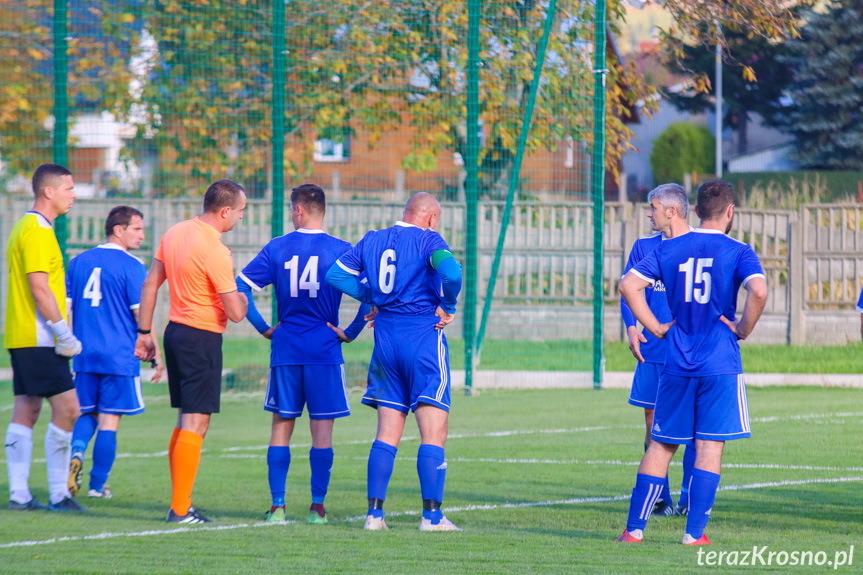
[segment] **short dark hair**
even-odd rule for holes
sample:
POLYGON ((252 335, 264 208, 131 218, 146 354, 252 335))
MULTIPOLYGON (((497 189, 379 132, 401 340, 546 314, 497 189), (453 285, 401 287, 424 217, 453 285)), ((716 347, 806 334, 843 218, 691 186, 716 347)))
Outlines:
POLYGON ((210 185, 205 194, 203 208, 205 212, 217 212, 226 207, 235 207, 239 202, 240 195, 244 193, 243 188, 235 182, 225 179, 217 181, 210 185))
POLYGON ((125 206, 121 205, 113 208, 109 213, 105 223, 105 231, 106 237, 110 237, 113 233, 114 227, 118 225, 125 227, 128 227, 131 223, 134 216, 137 216, 143 219, 143 213, 137 209, 129 206, 125 206))
POLYGON ((41 196, 45 188, 53 184, 55 179, 60 177, 73 175, 68 169, 59 165, 50 163, 46 163, 37 167, 33 175, 32 182, 32 187, 35 198, 41 196))
POLYGON ((301 205, 310 213, 322 215, 325 214, 326 206, 325 194, 322 188, 313 184, 304 184, 292 189, 290 200, 292 205, 301 205))
POLYGON ((719 218, 729 205, 735 204, 736 200, 733 186, 729 183, 722 180, 710 180, 700 185, 697 191, 697 205, 699 216, 702 220, 714 220, 719 218))

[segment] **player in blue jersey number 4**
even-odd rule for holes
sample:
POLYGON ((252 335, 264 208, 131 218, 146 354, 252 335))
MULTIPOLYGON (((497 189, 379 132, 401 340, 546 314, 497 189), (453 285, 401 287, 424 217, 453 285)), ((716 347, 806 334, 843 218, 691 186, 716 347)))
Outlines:
MULTIPOLYGON (((111 210, 105 222, 106 243, 84 252, 71 260, 66 279, 73 331, 83 344, 83 352, 74 359, 75 383, 82 413, 74 428, 71 445, 72 449, 69 472, 69 491, 76 496, 82 484, 84 455, 91 439, 95 434, 88 497, 109 498, 113 495, 106 482, 114 464, 117 448, 117 432, 121 416, 139 414, 145 410, 140 383, 140 361, 133 355, 137 334, 137 316, 146 268, 141 260, 128 252, 139 247, 144 238, 143 215, 138 209, 119 205, 111 210)), ((152 382, 159 383, 163 372, 157 345, 156 368, 152 382)))
POLYGON ((417 462, 423 505, 420 531, 460 531, 441 511, 447 465, 444 452, 450 403, 449 360, 447 343, 442 329, 453 321, 461 282, 461 267, 454 259, 447 244, 437 232, 441 214, 440 204, 428 193, 417 193, 408 200, 402 220, 389 228, 370 232, 347 254, 340 258, 327 274, 327 282, 353 297, 376 306, 374 348, 368 378, 368 388, 361 402, 377 409, 379 427, 368 460, 368 513, 364 529, 373 530, 388 529, 384 520, 383 504, 408 412, 414 410, 421 437, 417 462), (363 285, 360 277, 367 273, 368 283, 363 285))
POLYGON ((683 543, 689 545, 710 544, 704 533, 719 485, 722 453, 725 441, 750 437, 748 408, 738 342, 750 335, 766 304, 767 292, 765 277, 758 258, 751 246, 728 237, 734 214, 733 187, 717 179, 703 184, 698 189, 696 212, 701 219, 701 227, 679 237, 664 241, 634 267, 621 282, 620 291, 635 316, 652 335, 670 340, 657 394, 651 443, 640 465, 631 500, 626 529, 617 541, 640 542, 654 503, 661 493, 670 461, 679 445, 696 440, 696 458, 689 489, 689 511, 683 543), (673 321, 663 324, 652 314, 642 290, 658 281, 663 281, 673 321), (747 294, 742 316, 736 318, 737 292, 742 284, 747 294))
POLYGON ((365 325, 364 316, 370 313, 370 307, 362 304, 353 323, 345 331, 337 327, 342 293, 323 281, 328 269, 351 248, 351 244, 324 233, 323 224, 326 208, 324 191, 316 185, 305 184, 293 189, 291 196, 291 217, 295 231, 270 241, 242 271, 237 279, 238 290, 247 295, 249 304, 247 318, 264 337, 272 340, 270 370, 264 408, 273 413, 271 439, 267 457, 272 502, 267 521, 286 521, 285 500, 286 480, 291 460, 290 441, 297 418, 307 405, 312 441, 310 452, 312 502, 308 517, 309 523, 327 523, 324 505, 333 464, 332 436, 335 419, 350 415, 341 345, 356 338, 365 325), (251 290, 257 291, 270 284, 274 286, 279 323, 271 328, 255 307, 251 290))

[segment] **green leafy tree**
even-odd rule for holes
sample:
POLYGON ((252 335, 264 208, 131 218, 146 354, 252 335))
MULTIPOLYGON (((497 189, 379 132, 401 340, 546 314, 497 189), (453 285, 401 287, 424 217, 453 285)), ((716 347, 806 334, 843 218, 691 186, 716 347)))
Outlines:
POLYGON ((789 43, 790 54, 783 60, 793 71, 794 82, 789 89, 789 96, 793 103, 780 119, 780 125, 795 137, 793 157, 805 167, 838 170, 863 170, 863 44, 859 41, 863 34, 863 0, 828 3, 826 12, 812 11, 806 15, 807 23, 801 33, 801 38, 789 43))
MULTIPOLYGON (((99 34, 75 39, 70 45, 70 87, 135 129, 124 150, 130 160, 156 159, 156 186, 162 193, 183 194, 226 176, 265 187, 272 130, 270 114, 273 82, 285 82, 288 170, 296 175, 308 173, 315 139, 320 134, 348 134, 361 129, 374 147, 383 135, 413 125, 402 158, 402 168, 421 171, 434 169, 441 152, 463 152, 466 140, 467 5, 463 0, 339 0, 335 2, 300 0, 287 4, 286 78, 272 78, 272 0, 91 0, 86 6, 101 26, 99 34)), ((501 195, 509 179, 548 3, 537 0, 501 0, 482 3, 480 88, 481 116, 487 141, 480 154, 483 187, 489 196, 501 195)), ((526 151, 555 150, 565 138, 591 145, 593 72, 594 1, 558 0, 547 56, 526 151)), ((711 24, 736 25, 754 35, 783 39, 796 31, 782 0, 712 0, 693 4, 687 0, 666 1, 676 23, 664 38, 673 45, 680 33, 706 45, 711 24)), ((5 57, 0 65, 5 91, 0 107, 1 152, 5 162, 25 162, 4 146, 16 140, 7 134, 44 134, 50 103, 45 90, 32 91, 35 73, 46 86, 44 70, 28 61, 18 71, 5 57)), ((629 103, 649 99, 652 91, 631 68, 609 61, 606 166, 614 172, 632 134, 624 123, 629 103)), ((12 33, 44 20, 8 17, 0 20, 12 33)), ((610 30, 623 15, 623 0, 608 1, 610 30)), ((20 0, 45 15, 45 0, 20 0)), ((33 58, 28 45, 14 53, 21 59, 33 58)), ((2 10, 17 4, 11 0, 0 0, 2 10)), ((15 47, 0 34, 1 47, 15 47)), ((53 55, 42 46, 40 55, 49 60, 53 55)))
POLYGON ((702 126, 688 123, 678 122, 671 124, 658 136, 653 145, 650 156, 650 163, 654 178, 657 183, 680 182, 683 175, 687 173, 705 174, 715 172, 715 162, 714 153, 715 139, 708 129, 702 126))
MULTIPOLYGON (((739 135, 737 153, 748 152, 748 127, 752 112, 760 115, 767 125, 774 125, 777 112, 781 106, 780 101, 791 80, 790 68, 780 60, 787 52, 786 44, 735 30, 725 32, 726 52, 729 61, 722 69, 724 125, 735 129, 739 135), (740 73, 740 65, 749 68, 758 80, 754 82, 740 73)), ((683 48, 683 58, 670 60, 671 68, 678 73, 705 76, 711 85, 715 85, 715 50, 701 45, 686 44, 683 48)), ((712 109, 715 104, 712 93, 690 89, 682 92, 668 93, 667 97, 678 109, 689 112, 699 113, 712 109)))

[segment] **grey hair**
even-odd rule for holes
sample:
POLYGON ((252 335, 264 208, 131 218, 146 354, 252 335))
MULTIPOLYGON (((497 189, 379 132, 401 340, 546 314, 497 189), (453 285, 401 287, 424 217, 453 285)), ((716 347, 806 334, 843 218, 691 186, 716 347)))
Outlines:
POLYGON ((669 183, 667 184, 662 184, 653 189, 648 195, 648 202, 651 202, 654 198, 658 199, 661 205, 666 208, 675 207, 685 222, 687 221, 689 209, 689 201, 685 189, 677 183, 669 183))

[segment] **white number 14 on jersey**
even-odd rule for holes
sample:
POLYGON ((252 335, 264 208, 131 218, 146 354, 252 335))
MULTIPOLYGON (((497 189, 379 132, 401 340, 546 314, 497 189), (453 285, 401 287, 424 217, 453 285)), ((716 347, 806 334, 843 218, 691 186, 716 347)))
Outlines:
POLYGON ((310 256, 309 260, 303 270, 298 279, 299 257, 295 255, 289 261, 285 262, 285 269, 290 271, 290 293, 291 297, 298 297, 300 289, 308 291, 311 298, 316 298, 318 290, 320 289, 320 283, 318 280, 318 256, 310 256))

